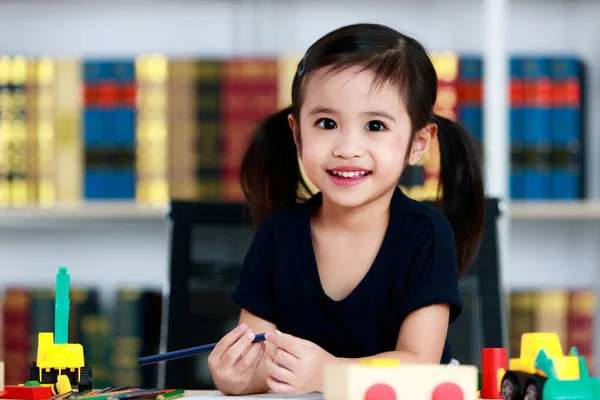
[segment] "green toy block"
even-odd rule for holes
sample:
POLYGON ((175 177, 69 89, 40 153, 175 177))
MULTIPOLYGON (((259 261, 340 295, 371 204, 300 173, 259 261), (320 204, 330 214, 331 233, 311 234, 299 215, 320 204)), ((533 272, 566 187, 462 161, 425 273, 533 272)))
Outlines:
POLYGON ((56 279, 55 319, 55 327, 54 338, 55 344, 68 344, 68 331, 70 307, 70 300, 69 296, 70 284, 70 276, 67 272, 67 268, 63 267, 60 267, 56 279))

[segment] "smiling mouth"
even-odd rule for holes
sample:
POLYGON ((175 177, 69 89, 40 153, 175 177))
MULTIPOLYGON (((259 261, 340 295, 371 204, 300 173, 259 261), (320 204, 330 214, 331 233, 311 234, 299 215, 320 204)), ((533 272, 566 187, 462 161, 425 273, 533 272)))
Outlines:
POLYGON ((371 174, 371 171, 360 170, 352 171, 343 171, 331 170, 327 170, 327 173, 332 176, 340 178, 357 178, 367 176, 371 174))

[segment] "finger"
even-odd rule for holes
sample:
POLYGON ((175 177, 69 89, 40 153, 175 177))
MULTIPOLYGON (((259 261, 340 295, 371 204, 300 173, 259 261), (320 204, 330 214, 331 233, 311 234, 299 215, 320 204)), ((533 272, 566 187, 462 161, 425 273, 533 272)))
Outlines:
POLYGON ((291 335, 276 331, 275 333, 271 332, 267 332, 265 335, 265 340, 277 347, 281 348, 297 358, 299 358, 299 355, 302 348, 302 340, 291 335))
POLYGON ((241 355, 250 347, 255 336, 252 329, 248 329, 243 336, 242 336, 223 354, 221 358, 221 362, 226 366, 232 367, 239 359, 241 355))
POLYGON ((280 382, 276 380, 271 376, 267 376, 267 384, 271 390, 275 393, 293 393, 293 387, 289 384, 284 382, 280 382))
POLYGON ((256 344, 258 344, 260 348, 259 352, 256 356, 251 367, 251 370, 254 371, 257 369, 263 359, 264 355, 265 353, 266 355, 266 344, 262 342, 258 343, 256 344))
POLYGON ((298 358, 291 354, 281 348, 278 347, 273 350, 273 360, 276 364, 284 367, 293 372, 296 370, 299 360, 298 358))
POLYGON ((221 357, 246 331, 248 329, 246 324, 241 324, 232 330, 228 333, 219 341, 211 352, 220 360, 221 357))
POLYGON ((235 364, 233 368, 235 375, 243 375, 250 371, 252 371, 252 367, 255 362, 257 357, 262 352, 261 346, 264 347, 264 343, 255 343, 250 345, 249 349, 235 364))
POLYGON ((240 361, 241 359, 245 357, 248 352, 252 349, 252 341, 251 343, 248 347, 244 348, 242 352, 239 356, 236 361, 236 363, 240 361))
POLYGON ((265 361, 265 365, 268 375, 280 382, 288 383, 292 382, 294 377, 294 373, 288 369, 282 366, 277 364, 271 357, 266 357, 265 361))

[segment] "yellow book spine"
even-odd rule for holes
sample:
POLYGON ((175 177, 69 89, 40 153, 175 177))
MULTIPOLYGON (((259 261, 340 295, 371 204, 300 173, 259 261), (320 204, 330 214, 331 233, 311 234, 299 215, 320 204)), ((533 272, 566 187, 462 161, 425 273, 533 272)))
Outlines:
POLYGON ((137 172, 136 195, 136 201, 140 203, 160 206, 169 201, 168 172, 168 144, 167 137, 168 133, 167 116, 167 85, 168 63, 165 56, 158 54, 151 55, 142 55, 136 59, 136 77, 138 84, 137 102, 138 106, 137 122, 136 167, 137 172))
POLYGON ((0 57, 0 207, 5 208, 10 206, 10 198, 11 186, 9 180, 9 176, 11 172, 10 163, 10 156, 9 152, 10 144, 10 102, 11 98, 9 86, 11 66, 11 57, 4 55, 0 57))
POLYGON ((55 78, 53 82, 53 93, 55 100, 54 114, 55 130, 55 150, 56 154, 55 163, 55 177, 56 201, 61 204, 74 204, 82 201, 83 157, 81 124, 83 84, 80 61, 76 60, 55 60, 55 78))

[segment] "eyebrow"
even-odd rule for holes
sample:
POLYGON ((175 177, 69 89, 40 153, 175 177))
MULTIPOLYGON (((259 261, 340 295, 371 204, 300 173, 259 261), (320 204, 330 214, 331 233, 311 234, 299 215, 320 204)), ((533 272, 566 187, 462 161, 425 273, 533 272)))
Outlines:
MULTIPOLYGON (((374 110, 370 111, 366 111, 361 113, 361 115, 372 116, 370 117, 375 117, 379 116, 384 117, 394 122, 396 122, 395 118, 387 112, 380 110, 374 110)), ((324 113, 340 115, 338 114, 340 113, 333 109, 319 106, 312 109, 309 113, 309 115, 324 113)))

